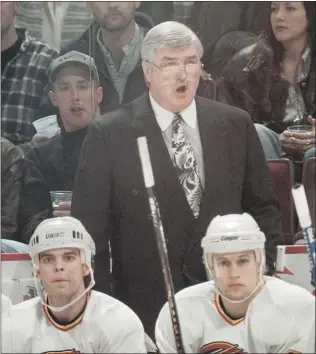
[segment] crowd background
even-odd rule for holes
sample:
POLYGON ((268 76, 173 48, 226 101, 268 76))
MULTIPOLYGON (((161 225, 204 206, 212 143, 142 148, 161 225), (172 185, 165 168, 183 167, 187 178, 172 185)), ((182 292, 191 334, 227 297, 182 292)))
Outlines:
MULTIPOLYGON (((44 219, 52 216, 67 215, 70 211, 69 203, 61 203, 59 209, 53 211, 49 192, 56 190, 72 191, 82 143, 86 135, 88 123, 98 115, 111 111, 141 96, 147 89, 147 83, 143 75, 140 63, 140 52, 143 39, 150 28, 162 22, 172 20, 186 24, 198 35, 204 47, 203 63, 204 69, 197 92, 199 96, 220 101, 247 111, 251 116, 267 160, 290 159, 295 169, 295 181, 301 181, 304 161, 315 156, 315 2, 272 3, 268 2, 202 2, 160 1, 132 2, 127 6, 112 2, 30 2, 1 2, 1 87, 1 232, 3 238, 27 243, 36 227, 44 219), (58 56, 74 52, 89 55, 89 64, 97 85, 90 88, 85 99, 80 103, 87 113, 87 119, 82 123, 70 121, 73 117, 67 118, 67 110, 54 87, 51 66, 58 56), (36 132, 33 123, 36 119, 55 114, 59 125, 59 133, 50 139, 36 132), (106 22, 110 11, 120 13, 126 20, 120 28, 108 28, 106 22), (297 124, 309 127, 307 132, 291 132, 286 128, 297 124), (287 28, 289 38, 283 38, 277 26, 287 28)), ((293 235, 287 235, 286 239, 290 244, 295 232, 299 230, 296 222, 293 235)))

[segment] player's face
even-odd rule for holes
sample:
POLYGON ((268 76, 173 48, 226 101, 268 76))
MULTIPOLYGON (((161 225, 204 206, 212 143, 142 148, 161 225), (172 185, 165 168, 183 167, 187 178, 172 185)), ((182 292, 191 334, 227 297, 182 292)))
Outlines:
POLYGON ((84 128, 90 120, 94 119, 97 114, 99 114, 99 104, 102 99, 102 88, 97 86, 96 82, 90 79, 90 74, 88 69, 79 66, 77 67, 67 67, 60 70, 53 85, 53 91, 50 92, 50 97, 54 105, 58 107, 65 130, 69 132, 84 128))
POLYGON ((43 285, 48 296, 48 298, 51 304, 57 306, 62 306, 68 303, 77 296, 81 294, 85 290, 84 281, 84 276, 88 275, 89 271, 86 266, 81 263, 80 251, 75 248, 65 248, 61 249, 54 249, 41 253, 39 259, 39 268, 38 275, 43 285))
POLYGON ((242 252, 222 254, 213 254, 213 258, 212 262, 214 267, 213 271, 217 285, 221 292, 228 298, 232 300, 241 300, 247 297, 255 288, 258 282, 259 266, 256 260, 255 253, 254 251, 245 251, 247 252, 242 252))
POLYGON ((96 20, 100 26, 106 29, 110 32, 121 31, 127 28, 134 19, 134 14, 135 10, 140 6, 140 2, 127 1, 95 1, 91 2, 88 2, 88 6, 89 6, 96 20))
POLYGON ((273 32, 277 41, 285 44, 287 42, 303 38, 307 38, 307 32, 308 22, 303 2, 272 2, 271 5, 270 19, 273 32))
POLYGON ((171 49, 161 48, 156 50, 152 63, 142 61, 143 69, 146 81, 153 97, 158 104, 170 112, 180 112, 189 106, 193 100, 199 83, 202 69, 198 50, 196 45, 192 45, 187 47, 179 49, 171 49))

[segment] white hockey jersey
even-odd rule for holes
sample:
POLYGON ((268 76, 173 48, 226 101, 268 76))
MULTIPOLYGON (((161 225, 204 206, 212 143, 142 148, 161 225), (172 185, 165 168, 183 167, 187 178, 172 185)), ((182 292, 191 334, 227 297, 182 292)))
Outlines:
POLYGON ((12 307, 12 303, 10 299, 6 296, 2 294, 1 295, 1 314, 3 314, 9 309, 12 307))
POLYGON ((14 306, 2 316, 2 353, 126 353, 146 353, 145 342, 145 333, 141 322, 135 313, 123 303, 111 297, 96 291, 92 291, 84 311, 77 319, 70 324, 64 326, 56 323, 45 307, 40 302, 38 297, 24 302, 14 306))
MULTIPOLYGON (((185 353, 248 353, 315 353, 315 297, 303 288, 287 283, 277 278, 265 277, 266 284, 250 304, 245 317, 234 321, 224 312, 215 289, 214 282, 211 281, 187 288, 176 294, 176 301, 185 353)), ((161 353, 177 353, 168 305, 167 303, 160 313, 157 321, 155 333, 157 345, 161 353)))

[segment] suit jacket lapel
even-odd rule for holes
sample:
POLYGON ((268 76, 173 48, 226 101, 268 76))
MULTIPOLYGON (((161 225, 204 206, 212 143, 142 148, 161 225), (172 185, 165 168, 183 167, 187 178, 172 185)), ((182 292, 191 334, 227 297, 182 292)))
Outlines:
POLYGON ((223 150, 223 146, 225 139, 224 137, 227 133, 220 113, 214 106, 214 110, 210 110, 210 101, 206 106, 204 100, 199 97, 196 97, 197 114, 202 147, 203 149, 203 156, 205 175, 205 188, 199 217, 208 212, 213 204, 217 202, 212 199, 212 192, 213 188, 216 188, 221 185, 221 175, 216 172, 216 167, 220 164, 222 159, 221 156, 223 150))
POLYGON ((132 125, 136 130, 138 136, 146 136, 151 160, 154 173, 157 195, 159 201, 163 206, 162 210, 169 212, 173 209, 176 208, 182 212, 193 214, 187 202, 185 194, 182 187, 179 182, 178 177, 174 168, 167 148, 163 138, 162 133, 150 104, 149 95, 146 94, 133 102, 133 120, 132 125))

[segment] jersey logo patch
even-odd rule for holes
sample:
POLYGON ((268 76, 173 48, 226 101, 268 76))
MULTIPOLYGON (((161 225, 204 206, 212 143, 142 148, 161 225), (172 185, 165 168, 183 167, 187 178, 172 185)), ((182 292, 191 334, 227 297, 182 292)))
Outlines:
POLYGON ((203 346, 201 349, 201 353, 206 354, 214 353, 218 354, 223 353, 227 354, 230 353, 230 354, 237 353, 243 353, 248 354, 241 348, 239 348, 238 344, 234 344, 227 342, 213 342, 203 346))

